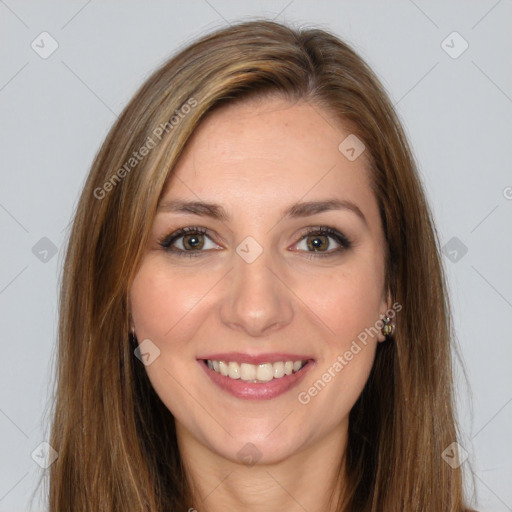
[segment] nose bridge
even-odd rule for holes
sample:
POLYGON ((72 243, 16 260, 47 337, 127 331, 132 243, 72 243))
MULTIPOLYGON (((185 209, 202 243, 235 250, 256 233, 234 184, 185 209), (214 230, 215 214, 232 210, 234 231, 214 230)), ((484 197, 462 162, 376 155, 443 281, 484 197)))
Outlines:
POLYGON ((291 293, 278 277, 280 265, 270 247, 264 247, 251 237, 247 237, 236 247, 236 252, 233 256, 233 270, 230 275, 229 293, 221 308, 222 321, 231 327, 245 330, 249 334, 256 337, 265 335, 268 331, 277 329, 289 323, 293 317, 293 309, 291 301, 291 293))

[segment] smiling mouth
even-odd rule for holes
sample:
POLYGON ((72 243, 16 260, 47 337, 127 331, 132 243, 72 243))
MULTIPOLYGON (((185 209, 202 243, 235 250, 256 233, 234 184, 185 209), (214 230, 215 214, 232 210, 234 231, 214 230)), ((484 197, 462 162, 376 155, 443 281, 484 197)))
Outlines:
POLYGON ((212 360, 202 360, 210 369, 219 374, 234 380, 240 380, 252 383, 258 383, 263 384, 275 380, 300 372, 310 360, 282 361, 277 361, 273 363, 252 364, 248 363, 240 363, 232 361, 212 360))

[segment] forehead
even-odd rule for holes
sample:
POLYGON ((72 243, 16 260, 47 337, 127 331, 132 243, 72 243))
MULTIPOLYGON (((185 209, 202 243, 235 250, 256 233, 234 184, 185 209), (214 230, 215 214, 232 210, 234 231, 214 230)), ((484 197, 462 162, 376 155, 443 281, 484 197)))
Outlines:
POLYGON ((272 97, 225 105, 212 112, 199 126, 189 141, 169 180, 163 198, 184 198, 221 203, 234 210, 245 209, 256 215, 282 210, 283 206, 300 200, 309 201, 335 197, 361 203, 360 208, 370 216, 377 214, 375 201, 370 186, 368 161, 364 153, 352 162, 340 152, 339 146, 351 133, 350 129, 322 108, 302 100, 294 102, 280 98, 272 97))

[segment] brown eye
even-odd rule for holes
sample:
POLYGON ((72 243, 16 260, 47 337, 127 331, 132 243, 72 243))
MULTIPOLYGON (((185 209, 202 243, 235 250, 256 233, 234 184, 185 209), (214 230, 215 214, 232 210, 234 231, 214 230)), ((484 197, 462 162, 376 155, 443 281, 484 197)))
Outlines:
POLYGON ((207 234, 208 230, 200 227, 186 227, 178 230, 163 238, 159 242, 163 249, 179 256, 198 256, 212 250, 220 247, 212 241, 211 237, 207 234))
POLYGON ((200 234, 187 234, 182 237, 183 241, 182 243, 185 249, 202 249, 204 246, 204 235, 200 234))
POLYGON ((329 248, 329 237, 322 235, 315 235, 313 236, 307 236, 307 247, 313 251, 323 251, 329 248))
POLYGON ((345 235, 334 229, 326 226, 321 226, 304 234, 298 244, 296 244, 298 249, 306 253, 308 257, 315 257, 332 256, 340 253, 350 248, 352 244, 350 240, 345 235))

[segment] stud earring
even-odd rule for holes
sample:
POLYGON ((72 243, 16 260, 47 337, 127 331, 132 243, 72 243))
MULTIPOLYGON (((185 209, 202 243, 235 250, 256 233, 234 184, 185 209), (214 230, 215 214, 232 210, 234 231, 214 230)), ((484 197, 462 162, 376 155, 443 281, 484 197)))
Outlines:
POLYGON ((391 323, 391 319, 388 317, 383 318, 384 324, 381 330, 382 334, 387 337, 392 335, 394 331, 395 326, 391 323))

